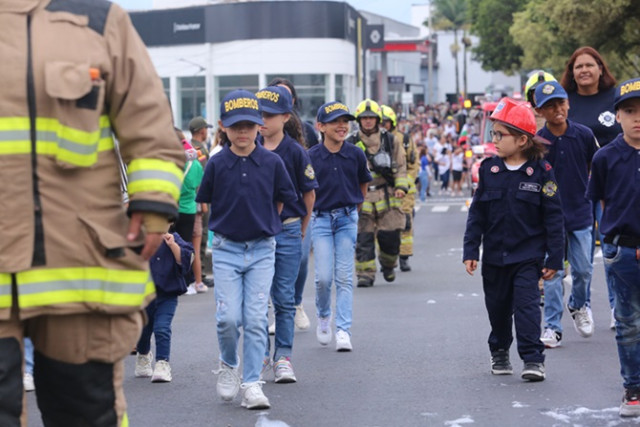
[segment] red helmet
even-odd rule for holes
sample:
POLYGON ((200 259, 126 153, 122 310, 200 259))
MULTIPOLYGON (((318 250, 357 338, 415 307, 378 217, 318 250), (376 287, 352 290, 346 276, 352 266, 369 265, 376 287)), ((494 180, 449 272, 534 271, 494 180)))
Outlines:
POLYGON ((536 133, 537 129, 534 113, 528 103, 519 101, 506 97, 501 99, 490 117, 491 120, 500 122, 505 125, 533 137, 536 133))

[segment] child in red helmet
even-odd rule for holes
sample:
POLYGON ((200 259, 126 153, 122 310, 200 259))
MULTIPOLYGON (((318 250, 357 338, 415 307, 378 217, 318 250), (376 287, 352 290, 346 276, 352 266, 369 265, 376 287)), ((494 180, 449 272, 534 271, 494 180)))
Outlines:
POLYGON ((482 162, 479 173, 479 185, 470 208, 464 240, 463 262, 468 273, 473 274, 477 267, 481 241, 483 246, 482 273, 485 301, 491 326, 488 343, 491 353, 491 373, 497 375, 506 375, 514 373, 509 358, 509 350, 513 340, 512 323, 515 323, 518 354, 525 364, 521 377, 529 381, 541 381, 545 379, 544 358, 544 346, 540 340, 541 326, 538 283, 540 277, 551 278, 562 266, 563 258, 564 224, 558 188, 551 165, 542 159, 545 149, 541 140, 535 137, 536 125, 534 114, 528 104, 503 97, 490 117, 494 125, 491 134, 498 155, 482 162))

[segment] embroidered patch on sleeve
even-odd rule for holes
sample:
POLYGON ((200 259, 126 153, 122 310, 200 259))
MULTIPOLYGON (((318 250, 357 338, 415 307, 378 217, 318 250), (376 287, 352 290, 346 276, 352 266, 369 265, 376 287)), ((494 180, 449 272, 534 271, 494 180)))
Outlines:
POLYGON ((541 190, 541 185, 537 183, 529 182, 520 182, 519 186, 519 190, 527 191, 532 192, 540 192, 541 190))
POLYGON ((308 164, 306 168, 304 173, 306 177, 310 180, 314 180, 315 178, 315 172, 311 164, 308 164))
POLYGON ((557 191, 557 184, 553 181, 547 181, 544 185, 542 189, 543 194, 548 197, 553 197, 556 195, 557 191))

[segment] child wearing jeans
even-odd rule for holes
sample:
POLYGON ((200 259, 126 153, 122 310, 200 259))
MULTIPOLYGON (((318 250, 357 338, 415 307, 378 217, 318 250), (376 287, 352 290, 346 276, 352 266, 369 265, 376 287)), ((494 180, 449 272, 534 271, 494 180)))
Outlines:
POLYGON ((215 233, 212 245, 213 271, 216 282, 215 288, 217 332, 220 355, 220 367, 218 371, 217 393, 224 401, 234 400, 239 390, 243 390, 242 406, 251 409, 267 409, 271 405, 262 390, 263 382, 259 380, 267 343, 267 316, 269 292, 274 274, 276 235, 283 229, 280 217, 284 203, 297 200, 296 191, 280 157, 256 143, 257 132, 263 123, 257 97, 253 93, 243 90, 234 90, 225 96, 221 104, 219 125, 222 132, 223 149, 209 160, 196 199, 197 203, 211 203, 209 229, 215 233), (241 329, 243 333, 243 362, 242 385, 240 381, 238 350, 241 329))
POLYGON ((544 346, 540 339, 541 312, 539 306, 540 295, 538 285, 540 277, 548 280, 562 267, 564 234, 563 217, 558 188, 551 165, 543 159, 544 147, 539 139, 534 139, 536 124, 534 115, 528 104, 515 101, 509 98, 502 98, 491 116, 493 123, 492 138, 499 156, 483 160, 479 172, 479 184, 469 211, 464 239, 463 260, 467 273, 472 274, 476 270, 479 257, 479 246, 483 245, 482 273, 485 302, 491 326, 488 342, 491 354, 491 372, 495 375, 508 375, 514 373, 509 358, 509 350, 513 339, 511 323, 515 322, 518 353, 524 364, 521 378, 530 381, 541 381, 545 379, 544 358, 544 346))
POLYGON ((184 276, 190 272, 193 255, 193 245, 183 240, 177 232, 163 234, 164 241, 150 260, 150 268, 156 289, 156 298, 146 308, 148 323, 144 328, 136 347, 138 352, 136 361, 135 372, 136 377, 146 378, 151 377, 151 382, 172 382, 171 368, 169 364, 171 340, 171 325, 178 303, 178 296, 184 294, 188 288, 184 276), (155 368, 152 368, 153 355, 150 350, 152 333, 155 337, 156 347, 156 361, 155 368))
POLYGON ((600 230, 604 236, 602 247, 603 259, 608 271, 607 279, 614 293, 614 314, 616 321, 616 339, 623 384, 625 390, 619 411, 620 417, 640 417, 640 223, 640 187, 638 183, 640 176, 640 77, 623 82, 616 90, 614 104, 617 119, 623 130, 614 140, 596 152, 593 158, 591 173, 586 196, 595 203, 603 203, 603 212, 600 230))
POLYGON ((311 221, 315 266, 316 306, 318 321, 316 333, 320 345, 327 345, 332 341, 331 318, 331 285, 335 280, 336 288, 336 351, 352 351, 351 337, 354 260, 358 220, 358 213, 367 191, 367 183, 373 180, 367 166, 367 160, 362 150, 354 145, 343 142, 349 133, 349 122, 355 120, 344 104, 337 102, 330 102, 319 107, 317 118, 317 125, 322 135, 322 142, 308 150, 319 185, 311 221))

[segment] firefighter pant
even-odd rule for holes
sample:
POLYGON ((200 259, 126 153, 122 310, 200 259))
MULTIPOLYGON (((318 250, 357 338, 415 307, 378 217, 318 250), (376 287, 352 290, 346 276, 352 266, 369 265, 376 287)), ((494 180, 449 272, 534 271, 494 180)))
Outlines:
POLYGON ((38 406, 42 415, 43 424, 47 427, 86 426, 105 427, 128 426, 123 386, 124 360, 138 340, 144 320, 142 312, 118 315, 91 313, 67 315, 45 315, 20 321, 14 292, 14 302, 10 319, 0 321, 0 427, 27 426, 26 403, 22 380, 24 367, 23 338, 25 334, 32 339, 35 349, 34 376, 38 406))
POLYGON ((356 247, 356 273, 359 278, 363 277, 374 280, 376 272, 375 251, 375 237, 377 236, 379 250, 378 259, 382 268, 392 269, 396 267, 400 248, 400 233, 405 224, 405 215, 399 208, 393 208, 380 212, 375 212, 375 216, 373 215, 361 213, 358 223, 358 231, 356 247))
POLYGON ((405 214, 406 218, 406 223, 405 227, 401 233, 401 240, 400 251, 399 253, 401 257, 408 257, 413 255, 413 238, 414 232, 413 232, 415 196, 415 192, 409 192, 402 200, 402 210, 405 214))
POLYGON ((518 354, 525 363, 530 362, 540 363, 544 362, 544 344, 540 341, 541 331, 541 311, 539 306, 540 296, 538 285, 543 264, 541 259, 502 266, 498 266, 482 263, 482 273, 485 302, 491 326, 491 330, 488 341, 491 353, 501 349, 508 350, 513 340, 512 323, 515 323, 518 354))

